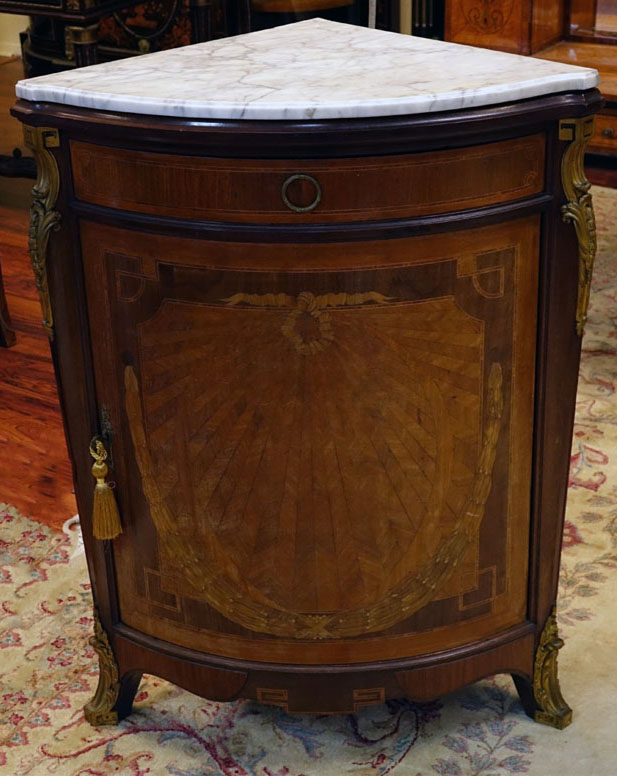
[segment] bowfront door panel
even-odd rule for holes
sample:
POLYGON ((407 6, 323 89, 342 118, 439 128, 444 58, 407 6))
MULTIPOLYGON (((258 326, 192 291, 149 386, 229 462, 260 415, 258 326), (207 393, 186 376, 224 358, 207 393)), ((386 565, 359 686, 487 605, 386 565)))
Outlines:
POLYGON ((527 591, 539 218, 529 217, 494 226, 405 239, 312 245, 219 242, 153 235, 82 221, 81 236, 99 403, 108 409, 114 431, 112 457, 124 531, 113 547, 121 621, 137 630, 178 644, 222 656, 294 663, 350 663, 412 656, 477 640, 525 620, 527 591))

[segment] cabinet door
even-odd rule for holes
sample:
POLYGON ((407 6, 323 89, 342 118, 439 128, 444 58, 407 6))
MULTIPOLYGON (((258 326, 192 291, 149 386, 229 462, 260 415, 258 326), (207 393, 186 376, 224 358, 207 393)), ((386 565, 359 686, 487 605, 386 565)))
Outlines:
POLYGON ((295 663, 348 662, 409 656, 482 638, 525 619, 526 606, 539 217, 479 229, 395 240, 312 245, 215 242, 141 233, 84 222, 81 231, 99 402, 108 406, 114 428, 113 465, 125 532, 113 544, 120 614, 125 624, 169 641, 216 654, 295 663))

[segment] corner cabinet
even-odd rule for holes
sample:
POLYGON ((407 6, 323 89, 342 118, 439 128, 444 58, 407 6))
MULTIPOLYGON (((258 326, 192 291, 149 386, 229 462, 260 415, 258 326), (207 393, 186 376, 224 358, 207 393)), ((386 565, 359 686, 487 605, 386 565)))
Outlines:
POLYGON ((100 685, 85 714, 95 725, 115 722, 129 713, 142 671, 155 674, 219 702, 246 697, 297 712, 347 712, 400 695, 426 700, 496 672, 512 672, 527 713, 542 722, 564 728, 572 715, 558 688, 555 601, 580 344, 595 244, 593 215, 581 159, 601 99, 596 89, 450 113, 327 121, 216 121, 117 114, 21 100, 15 108, 40 167, 32 212, 31 251, 55 360, 96 607, 95 644, 101 663, 100 685), (118 506, 111 535, 92 523, 94 487, 118 506))

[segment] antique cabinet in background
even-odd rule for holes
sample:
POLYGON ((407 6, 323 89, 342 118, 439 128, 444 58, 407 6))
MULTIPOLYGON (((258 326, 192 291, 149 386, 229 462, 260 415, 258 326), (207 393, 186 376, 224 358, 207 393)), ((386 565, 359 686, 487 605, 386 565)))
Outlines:
POLYGON ((81 66, 164 50, 317 17, 366 26, 370 19, 380 29, 395 29, 399 23, 396 5, 388 0, 381 0, 376 4, 374 17, 369 15, 369 0, 273 0, 146 0, 137 4, 120 0, 102 0, 95 2, 80 0, 50 0, 44 3, 25 0, 0 0, 0 11, 30 14, 29 27, 20 34, 25 77, 35 77, 81 66))
POLYGON ((598 3, 593 0, 523 0, 493 0, 489 3, 478 0, 445 0, 445 40, 521 54, 531 54, 539 58, 598 69, 600 76, 599 87, 606 103, 596 121, 596 130, 588 145, 588 151, 597 156, 592 164, 603 166, 609 156, 617 154, 617 29, 614 11, 610 2, 598 3))
POLYGON ((349 711, 402 694, 426 700, 498 671, 512 672, 528 714, 561 728, 572 714, 558 691, 554 608, 580 343, 596 235, 581 158, 600 102, 596 72, 475 50, 313 20, 231 41, 140 58, 158 89, 136 94, 129 61, 20 83, 15 115, 22 120, 41 167, 33 215, 33 254, 56 364, 97 611, 95 643, 101 662, 100 687, 85 713, 97 725, 126 716, 143 670, 157 674, 212 699, 248 697, 296 711, 349 711), (100 459, 96 498, 109 500, 112 479, 121 524, 102 529, 91 475, 90 447, 100 459), (188 89, 171 99, 166 73, 182 72, 188 89), (218 93, 216 67, 242 73, 218 93))
POLYGON ((567 8, 564 0, 493 0, 489 3, 481 0, 445 0, 445 40, 523 54, 533 54, 562 39, 566 33, 566 22, 567 8))
MULTIPOLYGON (((149 0, 138 4, 107 0, 98 4, 87 3, 80 12, 79 1, 65 0, 65 7, 51 5, 42 10, 40 4, 23 2, 19 4, 21 12, 31 14, 28 29, 21 34, 22 58, 26 77, 33 77, 100 62, 182 46, 232 34, 226 12, 228 4, 220 0, 149 0)), ((13 0, 0 0, 0 9, 10 8, 13 0)))

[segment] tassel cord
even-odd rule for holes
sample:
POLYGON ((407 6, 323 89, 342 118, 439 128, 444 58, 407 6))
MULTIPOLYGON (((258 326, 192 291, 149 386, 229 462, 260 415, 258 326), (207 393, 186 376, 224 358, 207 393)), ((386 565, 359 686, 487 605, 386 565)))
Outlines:
POLYGON ((92 525, 94 537, 100 540, 109 540, 114 539, 123 532, 116 500, 113 492, 112 485, 105 480, 109 472, 109 468, 107 463, 108 453, 101 439, 94 439, 90 448, 90 453, 95 461, 92 467, 92 474, 96 481, 94 492, 93 505, 92 525))

